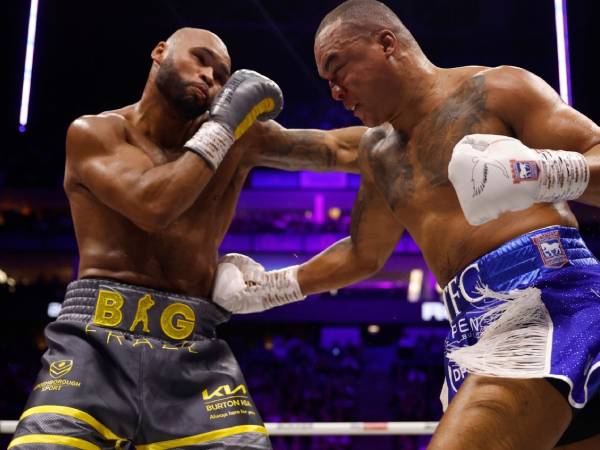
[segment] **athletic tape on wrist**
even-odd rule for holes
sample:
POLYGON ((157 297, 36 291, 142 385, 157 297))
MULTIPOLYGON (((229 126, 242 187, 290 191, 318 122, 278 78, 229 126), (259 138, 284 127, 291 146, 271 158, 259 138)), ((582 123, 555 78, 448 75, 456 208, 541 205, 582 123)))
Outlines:
POLYGON ((589 182, 590 174, 589 167, 585 158, 582 154, 575 152, 556 150, 538 150, 540 157, 538 162, 540 165, 540 189, 536 199, 541 202, 554 202, 570 200, 574 200, 580 197, 585 191, 589 182))
POLYGON ((233 134, 226 125, 213 121, 207 121, 201 127, 194 135, 194 136, 185 143, 184 147, 194 152, 203 158, 215 170, 216 170, 233 144, 234 140, 233 134))
POLYGON ((270 308, 305 299, 306 297, 301 291, 300 287, 297 280, 297 274, 299 266, 295 265, 287 268, 268 272, 265 274, 267 279, 265 285, 266 292, 264 306, 270 308))

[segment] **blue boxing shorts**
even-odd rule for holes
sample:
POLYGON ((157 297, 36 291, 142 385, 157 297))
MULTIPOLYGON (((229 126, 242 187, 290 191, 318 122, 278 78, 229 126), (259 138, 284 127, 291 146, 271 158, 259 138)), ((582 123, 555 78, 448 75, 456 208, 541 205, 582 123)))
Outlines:
POLYGON ((510 378, 545 378, 561 391, 573 409, 573 420, 559 444, 568 444, 600 433, 600 263, 588 249, 575 228, 555 226, 533 231, 511 240, 495 250, 484 255, 462 270, 444 289, 443 296, 451 327, 445 342, 445 381, 441 399, 445 409, 469 373, 510 378))
POLYGON ((254 405, 239 367, 227 344, 216 337, 215 327, 229 318, 229 314, 213 303, 202 299, 99 279, 83 279, 69 284, 59 317, 46 328, 47 350, 42 358, 42 368, 8 449, 125 449, 154 450, 192 448, 198 449, 271 450, 267 431, 254 405))

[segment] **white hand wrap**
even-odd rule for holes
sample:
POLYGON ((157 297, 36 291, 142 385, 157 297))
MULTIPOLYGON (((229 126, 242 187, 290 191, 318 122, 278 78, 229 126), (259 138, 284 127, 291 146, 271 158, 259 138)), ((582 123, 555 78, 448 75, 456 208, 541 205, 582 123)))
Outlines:
POLYGON ((536 200, 540 202, 555 202, 569 200, 574 200, 582 196, 586 189, 589 182, 590 174, 589 167, 587 161, 581 153, 558 150, 538 150, 539 157, 538 164, 540 167, 540 188, 536 200))
POLYGON ((527 147, 517 139, 505 136, 476 134, 466 136, 455 146, 448 168, 448 176, 456 191, 461 206, 468 222, 473 225, 479 225, 496 218, 501 214, 508 211, 520 211, 528 208, 537 202, 555 202, 578 199, 584 192, 589 182, 589 167, 584 156, 579 153, 556 150, 534 150, 527 147))
POLYGON ((253 313, 262 311, 306 298, 302 293, 297 280, 298 265, 266 272, 263 266, 257 263, 247 256, 238 254, 230 254, 223 257, 218 267, 213 294, 213 300, 222 307, 233 313, 253 313))
POLYGON ((265 273, 265 277, 263 283, 257 291, 263 298, 263 305, 267 309, 304 299, 307 297, 302 294, 297 278, 299 266, 295 265, 282 269, 270 271, 265 273))
POLYGON ((221 123, 209 120, 203 124, 200 128, 184 145, 184 147, 194 152, 203 158, 213 170, 216 170, 224 158, 229 148, 233 145, 234 139, 233 132, 225 125, 221 123))

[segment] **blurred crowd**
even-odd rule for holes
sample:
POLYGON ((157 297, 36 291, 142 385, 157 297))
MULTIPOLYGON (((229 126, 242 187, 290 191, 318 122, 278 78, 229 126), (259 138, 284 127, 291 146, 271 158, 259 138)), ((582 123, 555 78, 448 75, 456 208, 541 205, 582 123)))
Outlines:
MULTIPOLYGON (((271 211, 242 210, 237 213, 229 229, 229 233, 304 233, 308 232, 323 233, 345 233, 349 230, 350 218, 350 211, 336 209, 332 213, 319 222, 313 220, 312 211, 283 210, 271 211)), ((73 227, 71 218, 68 210, 34 209, 25 207, 0 211, 0 236, 32 234, 49 236, 64 235, 73 235, 73 227)))
MULTIPOLYGON (((245 340, 242 344, 236 339, 231 340, 258 409, 266 422, 423 421, 438 420, 441 415, 439 397, 442 381, 442 338, 434 335, 409 339, 399 337, 396 344, 374 346, 352 344, 325 346, 307 338, 274 336, 262 342, 245 340)), ((329 436, 297 437, 273 437, 274 450, 343 450, 364 449, 367 437, 329 436)), ((429 440, 427 436, 383 436, 370 439, 370 448, 376 441, 378 449, 418 450, 425 447, 429 440)), ((404 331, 398 328, 398 336, 404 331)))
POLYGON ((229 233, 294 233, 298 234, 305 233, 348 233, 350 222, 350 211, 339 210, 335 210, 335 214, 326 217, 320 222, 316 222, 313 218, 311 211, 256 211, 244 210, 237 213, 229 229, 229 233))
POLYGON ((0 235, 15 234, 50 234, 54 235, 58 234, 73 233, 72 221, 68 210, 45 209, 25 207, 19 208, 8 208, 0 211, 0 235))

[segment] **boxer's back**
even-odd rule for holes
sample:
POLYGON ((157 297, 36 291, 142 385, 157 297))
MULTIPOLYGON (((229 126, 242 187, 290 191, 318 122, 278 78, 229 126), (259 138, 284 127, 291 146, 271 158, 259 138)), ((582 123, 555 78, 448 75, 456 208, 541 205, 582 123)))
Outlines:
MULTIPOLYGON (((122 143, 127 143, 145 153, 154 166, 160 166, 181 157, 184 151, 160 148, 135 127, 135 114, 133 106, 119 110, 79 119, 91 128, 96 138, 104 143, 99 150, 89 151, 77 144, 67 146, 67 159, 64 185, 69 200, 77 238, 80 258, 79 277, 105 277, 132 284, 141 285, 203 297, 209 296, 218 257, 218 248, 233 216, 237 199, 249 169, 241 167, 242 146, 235 144, 215 174, 190 208, 167 225, 144 229, 99 199, 94 190, 81 174, 81 166, 93 163, 93 159, 117 156, 106 154, 122 143)), ((245 139, 240 142, 244 146, 245 139)))
MULTIPOLYGON (((470 226, 464 217, 454 190, 448 179, 448 166, 453 148, 462 137, 469 134, 482 133, 514 136, 515 132, 507 126, 490 105, 490 96, 495 96, 494 87, 489 82, 488 77, 502 77, 502 68, 486 70, 480 67, 456 68, 453 75, 457 77, 456 87, 415 127, 410 137, 404 137, 388 124, 372 129, 364 140, 363 145, 369 153, 368 162, 376 183, 398 218, 418 244, 440 283, 445 284, 453 275, 470 262, 515 236, 534 229, 556 224, 576 226, 575 219, 566 206, 539 204, 526 211, 507 214, 490 224, 477 227, 470 226)), ((474 185, 486 181, 474 180, 474 185)), ((492 166, 487 170, 497 170, 492 166)))

